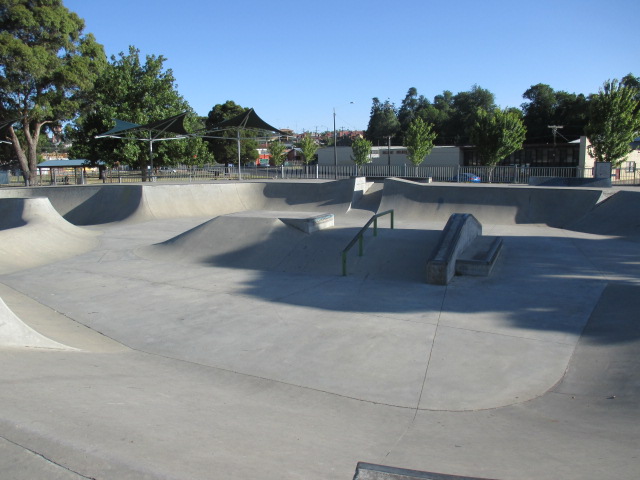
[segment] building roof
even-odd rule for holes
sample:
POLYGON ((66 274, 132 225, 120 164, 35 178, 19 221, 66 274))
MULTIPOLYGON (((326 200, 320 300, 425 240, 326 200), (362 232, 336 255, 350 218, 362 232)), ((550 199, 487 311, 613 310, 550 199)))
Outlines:
MULTIPOLYGON (((92 165, 90 160, 82 159, 57 159, 55 160, 49 160, 42 162, 37 165, 38 168, 70 168, 87 167, 91 167, 92 165)), ((104 165, 104 162, 99 161, 95 163, 99 165, 104 165)))

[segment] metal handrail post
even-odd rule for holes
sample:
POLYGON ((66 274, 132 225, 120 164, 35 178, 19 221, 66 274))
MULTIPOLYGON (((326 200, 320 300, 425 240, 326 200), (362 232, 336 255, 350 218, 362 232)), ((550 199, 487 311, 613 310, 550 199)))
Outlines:
POLYGON ((378 226, 377 218, 379 217, 375 217, 374 220, 373 224, 374 226, 373 236, 377 236, 377 224, 378 226))

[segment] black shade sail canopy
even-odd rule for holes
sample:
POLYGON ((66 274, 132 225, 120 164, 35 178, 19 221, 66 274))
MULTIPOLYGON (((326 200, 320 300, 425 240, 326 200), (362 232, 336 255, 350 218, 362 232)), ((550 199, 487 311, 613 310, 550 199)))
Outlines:
POLYGON ((96 136, 95 138, 103 138, 107 137, 116 138, 123 138, 123 135, 139 132, 145 132, 149 134, 144 140, 151 138, 156 139, 165 134, 172 134, 182 136, 189 135, 184 126, 184 119, 188 112, 183 113, 161 120, 142 125, 117 119, 114 119, 116 123, 115 127, 106 132, 96 136))
POLYGON ((206 131, 211 132, 230 130, 251 130, 249 129, 273 132, 281 135, 285 135, 280 130, 270 125, 259 117, 253 108, 250 109, 234 117, 214 125, 206 131))

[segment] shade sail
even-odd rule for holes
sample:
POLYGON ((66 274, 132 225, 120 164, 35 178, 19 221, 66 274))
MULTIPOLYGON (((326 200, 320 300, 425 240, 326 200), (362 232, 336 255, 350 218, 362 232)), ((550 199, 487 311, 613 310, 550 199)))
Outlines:
POLYGON ((268 131, 283 134, 280 130, 270 125, 260 118, 255 112, 253 108, 251 108, 241 114, 212 126, 209 130, 214 131, 234 129, 251 129, 268 131))
POLYGON ((112 136, 120 136, 126 133, 132 133, 140 131, 153 132, 157 135, 165 133, 170 133, 180 135, 186 135, 188 134, 184 127, 184 122, 187 112, 186 112, 161 120, 142 125, 117 119, 114 119, 116 123, 115 127, 106 132, 95 137, 98 138, 112 136))

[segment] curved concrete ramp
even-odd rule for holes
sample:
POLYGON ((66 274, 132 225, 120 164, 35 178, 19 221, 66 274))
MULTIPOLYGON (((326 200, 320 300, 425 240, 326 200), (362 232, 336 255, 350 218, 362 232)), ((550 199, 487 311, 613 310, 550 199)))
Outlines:
POLYGON ((9 308, 0 297, 0 347, 26 347, 68 350, 72 348, 54 341, 42 335, 24 323, 9 308))
POLYGON ((47 198, 2 198, 0 202, 0 274, 8 273, 61 260, 90 250, 98 244, 97 237, 99 232, 86 230, 71 224, 62 218, 58 212, 54 209, 47 198))
POLYGON ((3 189, 0 193, 0 198, 19 196, 26 197, 46 196, 59 214, 74 225, 93 225, 117 222, 141 222, 151 220, 190 217, 213 217, 248 210, 269 210, 324 211, 332 213, 345 213, 350 209, 354 194, 355 178, 335 181, 257 182, 236 182, 220 181, 215 183, 197 184, 96 185, 82 186, 64 186, 39 188, 3 189))
POLYGON ((640 192, 636 191, 619 191, 599 204, 583 218, 570 224, 567 228, 570 230, 601 235, 622 237, 629 240, 640 241, 640 192))
MULTIPOLYGON (((339 230, 329 229, 307 233, 289 224, 286 212, 250 211, 217 217, 176 237, 162 243, 137 249, 136 254, 149 260, 194 263, 231 268, 288 272, 298 272, 336 275, 339 270, 339 253, 349 234, 339 230)), ((303 216, 303 212, 298 212, 298 216, 303 216)))
POLYGON ((586 215, 598 202, 602 194, 599 190, 479 185, 448 185, 422 184, 400 179, 386 179, 379 211, 394 209, 399 222, 409 221, 446 222, 453 213, 470 213, 484 224, 545 224, 555 227, 561 227, 586 215))

